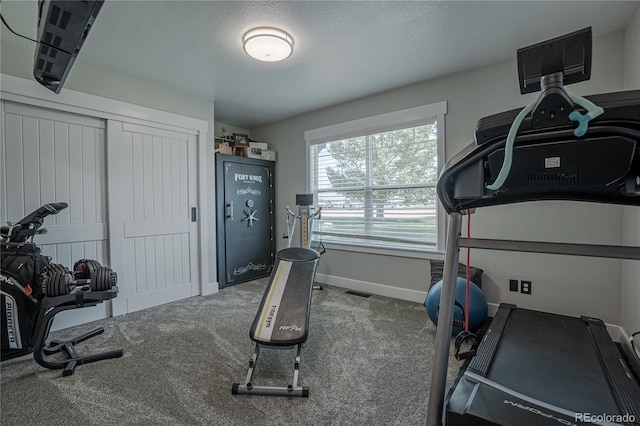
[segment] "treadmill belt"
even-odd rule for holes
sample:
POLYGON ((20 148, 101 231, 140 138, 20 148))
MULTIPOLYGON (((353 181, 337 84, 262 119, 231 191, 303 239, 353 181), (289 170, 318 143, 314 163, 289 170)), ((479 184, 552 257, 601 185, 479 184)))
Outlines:
POLYGON ((592 412, 594 407, 599 407, 599 412, 617 413, 618 409, 610 391, 599 360, 591 345, 591 339, 588 329, 581 319, 522 309, 512 311, 509 323, 489 371, 488 378, 508 388, 541 401, 548 402, 574 412, 592 412))
MULTIPOLYGON (((498 314, 502 315, 511 310, 493 356, 489 355, 490 365, 488 369, 474 369, 472 361, 452 390, 447 402, 446 426, 489 425, 530 426, 535 425, 580 424, 575 414, 633 415, 634 419, 630 422, 621 420, 622 425, 640 425, 640 414, 637 409, 640 398, 640 387, 636 379, 628 375, 616 344, 609 338, 604 325, 600 320, 589 318, 577 318, 517 308, 512 305, 501 305, 498 314), (612 389, 620 380, 628 382, 612 389), (603 358, 600 353, 608 353, 603 358)), ((482 342, 478 350, 478 357, 486 359, 482 342)), ((487 344, 484 350, 491 351, 492 345, 487 344)), ((619 424, 606 422, 597 424, 619 424)))

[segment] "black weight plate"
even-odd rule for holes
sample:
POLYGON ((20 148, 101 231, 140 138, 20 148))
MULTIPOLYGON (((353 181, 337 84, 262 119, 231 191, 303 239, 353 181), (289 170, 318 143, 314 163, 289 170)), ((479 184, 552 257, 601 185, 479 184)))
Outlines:
POLYGON ((54 272, 48 276, 46 284, 47 296, 54 297, 67 294, 70 292, 69 281, 69 275, 63 272, 54 272))
POLYGON ((94 271, 101 266, 99 262, 95 260, 87 259, 82 259, 77 261, 74 265, 74 271, 77 278, 82 279, 89 279, 93 271, 94 271))
POLYGON ((95 269, 91 275, 91 289, 94 291, 103 291, 111 289, 112 285, 112 272, 110 268, 104 267, 100 267, 95 269))
POLYGON ((50 263, 44 268, 43 273, 46 275, 50 275, 56 272, 65 273, 70 273, 70 272, 67 267, 61 264, 50 263))

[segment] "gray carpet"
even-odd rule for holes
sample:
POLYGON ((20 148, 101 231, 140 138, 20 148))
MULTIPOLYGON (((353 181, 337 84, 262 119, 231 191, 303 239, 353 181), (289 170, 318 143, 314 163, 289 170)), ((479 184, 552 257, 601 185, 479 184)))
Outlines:
MULTIPOLYGON (((436 327, 429 323, 423 305, 379 296, 363 297, 347 294, 344 289, 326 286, 313 294, 310 333, 302 355, 300 383, 310 387, 310 398, 298 398, 231 394, 232 383, 244 381, 252 349, 249 331, 267 281, 262 279, 224 289, 214 295, 189 299, 52 333, 51 338, 71 338, 97 326, 105 326, 105 333, 78 345, 79 352, 86 353, 123 348, 124 357, 79 366, 73 375, 63 378, 60 370, 48 370, 38 365, 30 355, 3 362, 1 366, 1 405, 0 422, 4 425, 248 425, 256 422, 262 425, 420 425, 425 423, 436 327)), ((256 384, 287 385, 292 379, 294 351, 263 350, 253 380, 256 384)), ((451 358, 448 378, 451 384, 459 365, 451 358)))

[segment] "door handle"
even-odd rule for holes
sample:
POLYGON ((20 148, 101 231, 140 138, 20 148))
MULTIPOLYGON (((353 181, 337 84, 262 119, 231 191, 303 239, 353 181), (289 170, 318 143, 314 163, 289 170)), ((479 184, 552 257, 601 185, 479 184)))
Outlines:
POLYGON ((226 216, 226 217, 232 221, 233 221, 233 214, 234 216, 233 209, 233 202, 229 202, 226 206, 227 211, 226 216))
POLYGON ((246 217, 241 220, 241 222, 247 221, 249 222, 249 226, 252 227, 254 226, 254 221, 260 221, 260 219, 256 217, 255 216, 258 211, 259 210, 255 210, 253 211, 249 210, 244 213, 248 216, 246 217))

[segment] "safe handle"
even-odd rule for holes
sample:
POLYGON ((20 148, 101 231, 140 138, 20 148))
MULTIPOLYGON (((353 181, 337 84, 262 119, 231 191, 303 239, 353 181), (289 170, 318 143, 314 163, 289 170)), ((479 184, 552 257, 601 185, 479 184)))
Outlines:
POLYGON ((233 207, 233 202, 229 202, 228 204, 227 202, 226 208, 227 210, 226 217, 232 221, 233 221, 233 214, 234 216, 233 207))

